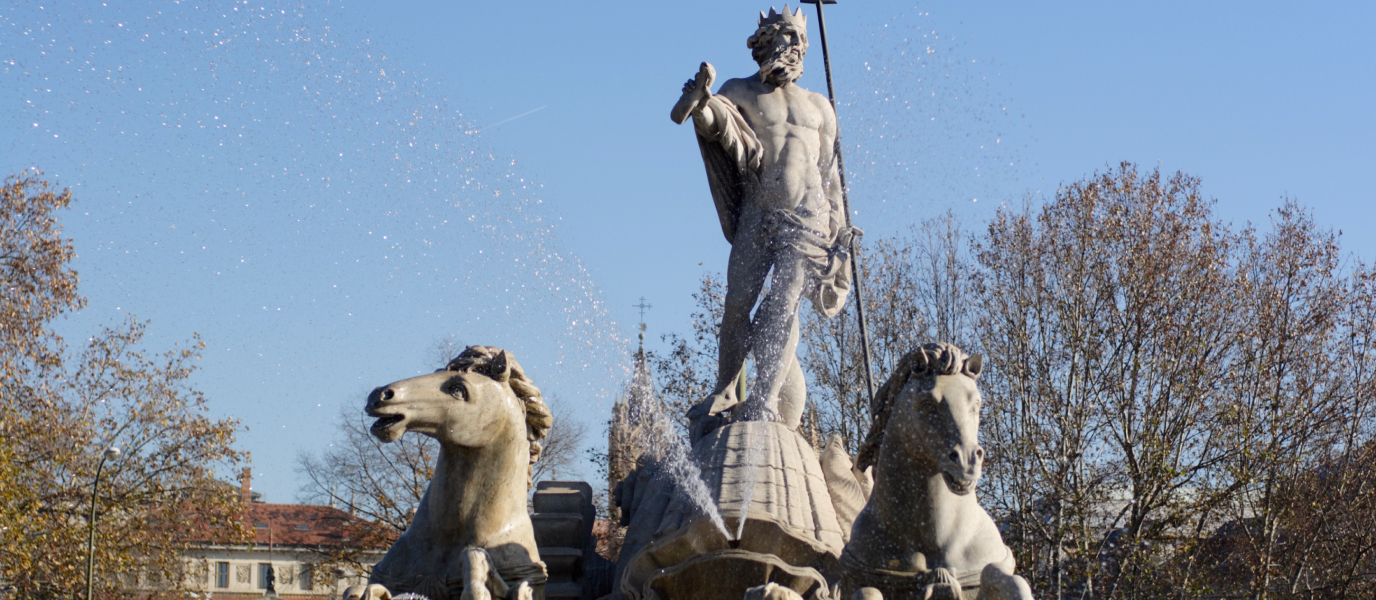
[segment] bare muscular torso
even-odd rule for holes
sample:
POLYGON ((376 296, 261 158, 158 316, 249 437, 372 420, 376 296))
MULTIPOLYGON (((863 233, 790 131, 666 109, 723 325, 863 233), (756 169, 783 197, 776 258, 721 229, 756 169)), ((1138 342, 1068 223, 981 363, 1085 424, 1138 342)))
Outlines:
POLYGON ((748 195, 749 200, 743 210, 787 209, 796 212, 808 226, 830 238, 834 235, 839 205, 839 185, 835 181, 834 148, 836 121, 831 105, 824 96, 801 88, 792 83, 779 87, 761 81, 757 76, 726 81, 717 93, 735 104, 758 138, 762 147, 762 158, 758 182, 748 195))

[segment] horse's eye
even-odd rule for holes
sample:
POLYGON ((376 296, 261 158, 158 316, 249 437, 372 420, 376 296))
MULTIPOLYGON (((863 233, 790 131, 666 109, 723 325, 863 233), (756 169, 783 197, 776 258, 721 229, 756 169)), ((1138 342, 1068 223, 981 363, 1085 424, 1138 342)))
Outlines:
POLYGON ((466 396, 466 391, 463 379, 459 377, 453 377, 444 382, 440 388, 441 392, 461 399, 466 396))

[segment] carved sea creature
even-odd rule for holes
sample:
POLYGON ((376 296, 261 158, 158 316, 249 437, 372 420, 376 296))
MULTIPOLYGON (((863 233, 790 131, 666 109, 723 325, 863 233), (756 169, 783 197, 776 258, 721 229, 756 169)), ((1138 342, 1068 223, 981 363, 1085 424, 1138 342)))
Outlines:
POLYGON ((967 356, 954 345, 935 342, 907 354, 876 396, 870 434, 860 451, 856 468, 861 471, 874 466, 875 484, 867 503, 856 519, 840 562, 847 596, 862 590, 871 596, 877 591, 888 599, 973 598, 966 588, 979 587, 978 598, 1032 599, 1024 580, 1013 574, 1014 560, 992 519, 976 500, 975 486, 981 476, 984 453, 977 440, 981 399, 976 383, 983 366, 980 355, 967 356))
POLYGON ((367 585, 353 585, 345 588, 341 596, 341 600, 392 600, 391 594, 384 586, 377 584, 369 584, 367 585))
POLYGON ((370 582, 384 585, 393 593, 414 592, 435 600, 485 600, 531 594, 531 586, 542 586, 547 577, 544 564, 540 561, 526 503, 531 465, 539 458, 541 440, 553 423, 539 391, 508 352, 496 348, 471 345, 441 371, 381 386, 369 394, 366 411, 377 419, 370 432, 382 442, 394 442, 409 430, 438 439, 441 448, 432 479, 410 526, 372 571, 370 582))

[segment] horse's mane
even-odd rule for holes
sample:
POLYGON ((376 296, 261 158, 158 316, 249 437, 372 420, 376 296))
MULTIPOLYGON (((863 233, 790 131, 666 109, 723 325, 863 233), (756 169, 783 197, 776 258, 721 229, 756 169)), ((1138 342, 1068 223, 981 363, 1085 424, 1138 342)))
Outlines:
POLYGON ((539 441, 547 436, 553 423, 553 418, 548 406, 543 402, 541 392, 525 374, 522 368, 508 352, 496 347, 480 346, 475 345, 468 347, 447 365, 446 370, 453 371, 478 373, 496 379, 491 368, 498 363, 497 358, 502 357, 509 374, 507 381, 516 397, 522 401, 526 419, 527 437, 530 444, 530 466, 528 470, 528 487, 530 483, 529 479, 533 473, 533 465, 540 459, 542 447, 539 441))
POLYGON ((959 348, 947 342, 928 343, 904 356, 893 373, 876 394, 871 409, 871 426, 867 437, 860 449, 856 463, 858 469, 864 470, 877 462, 887 425, 895 399, 912 378, 934 378, 941 375, 953 375, 958 373, 977 379, 982 369, 982 359, 980 355, 968 356, 959 348))

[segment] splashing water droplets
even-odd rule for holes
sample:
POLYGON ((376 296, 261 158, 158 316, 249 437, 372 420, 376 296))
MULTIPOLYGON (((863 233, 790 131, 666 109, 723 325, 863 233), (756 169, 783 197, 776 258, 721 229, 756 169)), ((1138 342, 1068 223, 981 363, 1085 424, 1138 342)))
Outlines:
MULTIPOLYGON (((597 287, 577 257, 559 244, 554 225, 560 221, 513 159, 485 149, 475 127, 419 74, 380 53, 338 4, 310 7, 272 2, 213 12, 185 3, 126 8, 116 16, 100 5, 71 4, 56 11, 22 5, 0 17, 10 51, 0 69, 13 82, 0 95, 18 113, 3 123, 12 151, 78 191, 86 212, 66 229, 76 240, 116 240, 82 253, 95 272, 113 275, 82 282, 93 303, 116 297, 175 332, 199 331, 227 347, 264 344, 303 371, 326 372, 345 359, 381 372, 399 367, 377 361, 415 362, 430 339, 455 331, 468 342, 513 347, 543 386, 588 402, 607 401, 626 354, 597 287), (269 321, 239 309, 291 289, 279 313, 307 316, 269 321)), ((241 398, 319 395, 320 389, 298 393, 289 374, 248 385, 227 379, 204 383, 206 391, 230 404, 241 398)), ((262 422, 296 418, 291 408, 275 405, 249 414, 244 442, 254 445, 262 422)), ((260 364, 225 359, 216 366, 226 372, 263 372, 260 364)), ((323 392, 341 398, 353 393, 348 384, 323 392)))
POLYGON ((657 467, 656 477, 670 484, 692 502, 695 508, 708 517, 725 538, 732 539, 714 499, 702 479, 700 469, 691 455, 691 450, 686 440, 675 432, 665 416, 665 408, 656 395, 648 367, 642 356, 638 357, 628 395, 629 421, 635 434, 640 437, 646 456, 652 458, 657 467))

